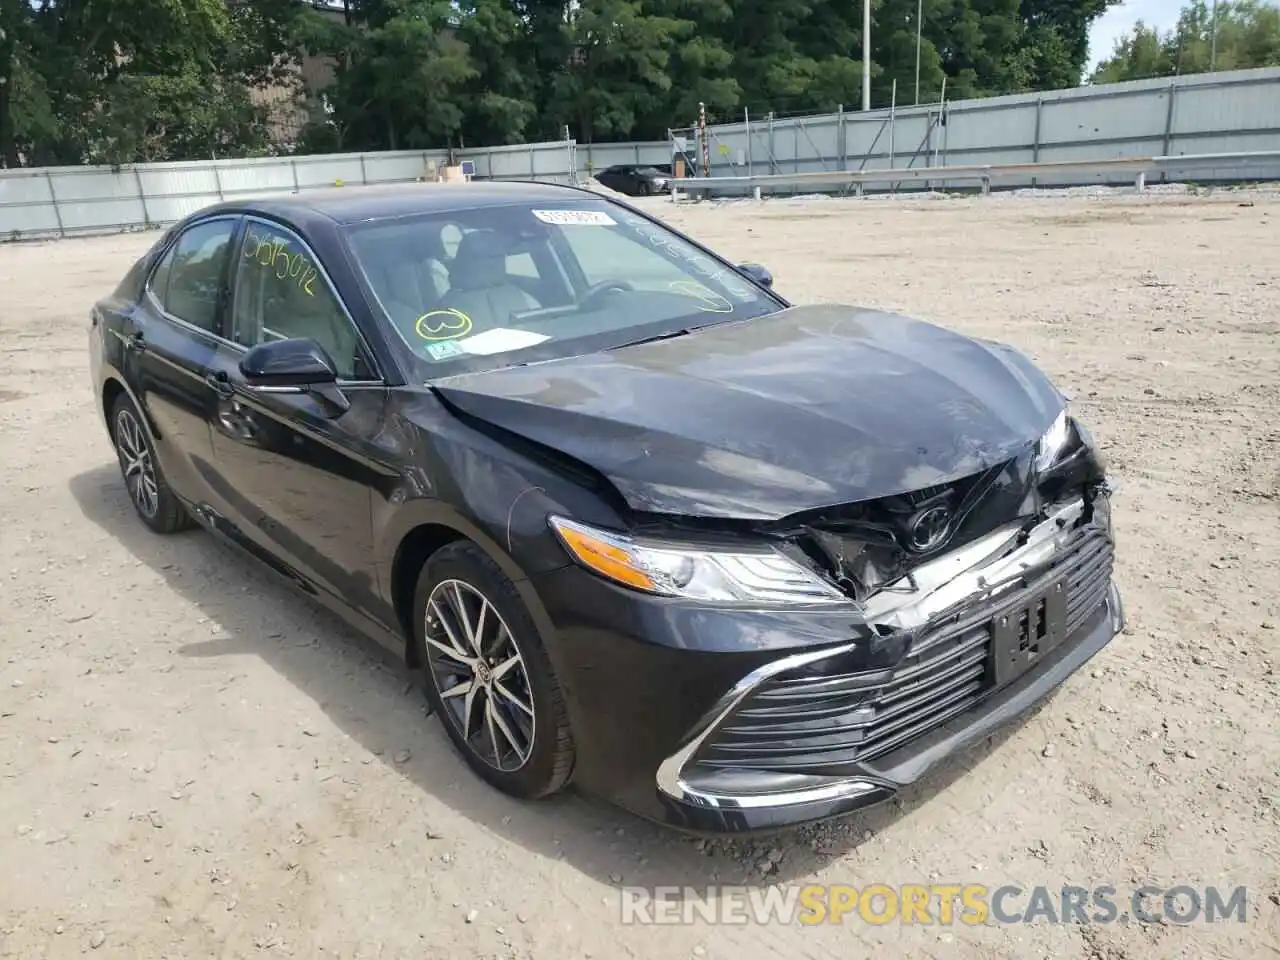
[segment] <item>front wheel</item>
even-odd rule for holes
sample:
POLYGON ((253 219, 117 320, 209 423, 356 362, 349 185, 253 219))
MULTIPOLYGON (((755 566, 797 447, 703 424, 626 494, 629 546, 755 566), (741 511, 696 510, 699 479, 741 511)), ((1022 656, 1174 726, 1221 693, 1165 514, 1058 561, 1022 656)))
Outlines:
POLYGON ((415 592, 414 638, 424 673, 426 695, 456 748, 475 772, 507 795, 533 799, 555 793, 568 782, 574 759, 574 746, 561 691, 537 629, 514 586, 481 549, 469 542, 456 542, 433 554, 420 572, 415 592))
POLYGON ((122 393, 113 405, 111 417, 113 439, 125 487, 140 519, 153 531, 163 534, 178 532, 192 525, 189 515, 166 481, 137 407, 127 395, 122 393))

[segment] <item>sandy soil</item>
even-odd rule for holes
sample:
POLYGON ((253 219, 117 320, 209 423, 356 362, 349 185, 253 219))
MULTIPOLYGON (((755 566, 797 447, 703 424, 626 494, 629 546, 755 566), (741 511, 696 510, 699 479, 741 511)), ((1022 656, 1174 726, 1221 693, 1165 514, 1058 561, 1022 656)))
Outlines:
POLYGON ((490 791, 457 760, 398 668, 324 614, 198 533, 157 538, 131 516, 86 374, 87 310, 154 237, 141 235, 0 247, 0 956, 13 957, 575 957, 846 958, 855 956, 1092 958, 1274 956, 1280 939, 1280 746, 1275 668, 1280 617, 1280 192, 1162 195, 771 201, 653 207, 728 255, 770 265, 780 290, 798 301, 843 301, 897 309, 1024 348, 1059 380, 1107 450, 1118 483, 1119 575, 1132 627, 1034 716, 895 805, 759 843, 697 844, 575 795, 524 806, 490 791), (1227 925, 954 927, 620 927, 617 884, 965 882, 1247 885, 1249 922, 1227 925))

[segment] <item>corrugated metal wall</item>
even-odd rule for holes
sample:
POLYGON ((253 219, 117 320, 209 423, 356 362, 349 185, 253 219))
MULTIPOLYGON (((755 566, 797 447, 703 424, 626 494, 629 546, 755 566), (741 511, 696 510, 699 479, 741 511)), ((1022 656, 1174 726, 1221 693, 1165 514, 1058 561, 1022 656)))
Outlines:
POLYGON ((411 181, 430 173, 447 158, 441 151, 326 155, 285 158, 261 158, 183 163, 146 164, 115 169, 107 167, 68 167, 26 170, 0 171, 0 240, 142 229, 171 223, 208 205, 228 199, 241 199, 344 184, 373 184, 411 181))
MULTIPOLYGON (((747 118, 743 122, 708 127, 710 174, 716 176, 844 170, 917 168, 938 165, 1025 163, 1275 150, 1280 149, 1280 68, 1261 69, 1179 77, 949 103, 785 119, 747 118)), ((693 158, 701 152, 696 130, 681 132, 693 158)), ((1214 172, 1217 178, 1230 179, 1238 173, 1227 168, 1214 172)), ((1269 175, 1280 177, 1280 165, 1269 175)), ((1039 182, 1052 186, 1052 177, 1039 182)))
MULTIPOLYGON (((885 110, 783 119, 744 118, 744 122, 708 127, 712 176, 833 170, 917 168, 938 165, 1019 163, 1236 152, 1280 149, 1280 69, 1257 69, 885 110)), ((341 183, 354 185, 412 181, 433 173, 448 158, 444 150, 288 157, 140 165, 121 168, 94 167, 0 170, 0 240, 127 230, 167 224, 219 200, 285 193, 341 183)), ((669 163, 676 142, 694 158, 701 156, 696 131, 685 130, 669 142, 577 145, 564 141, 462 150, 458 158, 473 161, 477 178, 573 181, 616 163, 669 163)), ((1209 179, 1234 179, 1247 174, 1224 165, 1209 179)), ((1250 167, 1248 177, 1280 178, 1280 165, 1274 170, 1250 167)), ((1041 185, 1065 184, 1065 178, 1037 177, 1041 185)))

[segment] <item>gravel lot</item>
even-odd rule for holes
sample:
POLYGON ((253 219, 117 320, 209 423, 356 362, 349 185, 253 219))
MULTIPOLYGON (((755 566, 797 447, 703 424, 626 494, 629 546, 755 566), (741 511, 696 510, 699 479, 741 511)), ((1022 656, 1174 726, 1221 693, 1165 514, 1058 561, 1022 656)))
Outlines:
POLYGON ((160 539, 134 520, 88 385, 87 311, 155 237, 139 235, 0 247, 0 956, 11 957, 463 957, 848 958, 857 956, 1093 958, 1275 956, 1280 938, 1280 747, 1276 667, 1280 614, 1280 191, 1148 194, 832 199, 653 206, 665 217, 736 259, 764 261, 793 300, 855 302, 905 311, 972 334, 1012 341, 1048 368, 1105 447, 1118 484, 1119 575, 1131 628, 1040 711, 902 801, 840 823, 753 843, 694 843, 577 795, 524 806, 496 794, 467 772, 396 666, 317 609, 197 532, 160 539), (981 882, 987 884, 1248 885, 1247 924, 960 927, 872 925, 797 927, 620 926, 617 884, 981 882))

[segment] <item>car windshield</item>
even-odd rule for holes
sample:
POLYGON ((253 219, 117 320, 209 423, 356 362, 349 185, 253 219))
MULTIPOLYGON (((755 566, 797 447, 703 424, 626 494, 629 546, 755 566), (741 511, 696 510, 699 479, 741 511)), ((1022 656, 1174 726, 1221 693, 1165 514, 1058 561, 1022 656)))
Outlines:
POLYGON ((346 232, 355 261, 390 322, 419 363, 424 380, 584 353, 712 324, 756 317, 781 309, 779 302, 732 266, 708 254, 657 223, 604 199, 574 199, 484 207, 353 225, 346 232))

